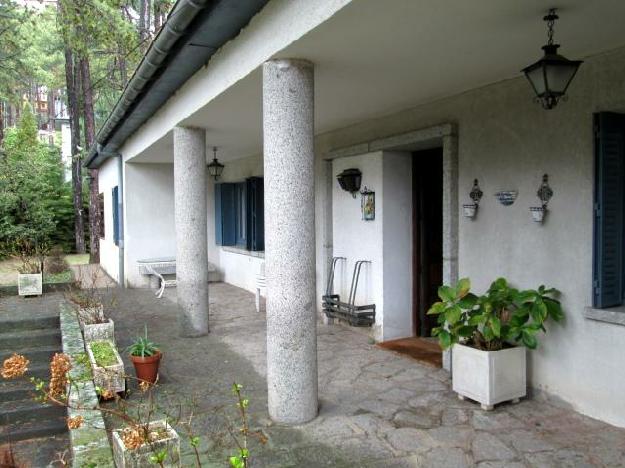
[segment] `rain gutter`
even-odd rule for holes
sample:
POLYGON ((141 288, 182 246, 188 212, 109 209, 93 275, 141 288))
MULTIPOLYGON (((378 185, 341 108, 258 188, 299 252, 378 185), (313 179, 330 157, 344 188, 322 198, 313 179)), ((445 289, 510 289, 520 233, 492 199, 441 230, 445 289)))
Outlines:
POLYGON ((120 148, 129 137, 161 108, 170 97, 192 76, 207 63, 217 50, 234 38, 264 6, 269 0, 178 0, 163 27, 152 43, 96 137, 96 142, 89 151, 83 166, 92 169, 97 169, 120 148))

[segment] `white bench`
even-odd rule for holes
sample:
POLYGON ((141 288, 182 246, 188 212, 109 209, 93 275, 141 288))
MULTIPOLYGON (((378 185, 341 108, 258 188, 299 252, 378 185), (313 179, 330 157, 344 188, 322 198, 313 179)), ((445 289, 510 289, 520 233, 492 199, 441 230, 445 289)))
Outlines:
MULTIPOLYGON (((167 279, 164 275, 176 275, 176 261, 174 257, 162 257, 160 258, 153 258, 138 260, 137 262, 140 272, 144 275, 154 276, 158 282, 158 288, 155 293, 159 299, 161 298, 166 287, 174 287, 177 285, 177 281, 175 277, 172 279, 167 279)), ((209 275, 216 272, 217 270, 213 264, 209 262, 208 265, 208 269, 209 275)))

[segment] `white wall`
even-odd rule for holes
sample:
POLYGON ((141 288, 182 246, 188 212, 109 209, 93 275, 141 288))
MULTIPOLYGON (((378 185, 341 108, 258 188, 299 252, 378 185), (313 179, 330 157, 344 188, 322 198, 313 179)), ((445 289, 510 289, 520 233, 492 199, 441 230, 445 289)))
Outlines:
MULTIPOLYGON (((538 350, 530 353, 530 385, 569 403, 577 410, 620 426, 625 426, 625 398, 617 397, 625 394, 625 348, 625 326, 587 320, 583 315, 584 308, 591 304, 592 258, 593 142, 592 113, 604 110, 625 111, 625 48, 587 59, 569 89, 569 99, 548 112, 534 102, 528 83, 522 77, 506 81, 320 136, 316 140, 317 157, 322 158, 328 151, 446 122, 457 123, 459 139, 459 204, 468 202, 473 179, 478 178, 484 195, 477 218, 473 221, 459 218, 459 275, 471 277, 475 292, 483 292, 492 280, 504 275, 517 287, 536 287, 543 283, 561 290, 566 323, 548 326, 548 335, 541 337, 538 350), (548 219, 542 227, 532 221, 528 208, 537 204, 536 193, 544 173, 549 174, 554 195, 549 205, 548 219), (520 195, 514 205, 505 208, 496 201, 493 195, 499 189, 517 189, 520 195)), ((337 254, 341 236, 334 229, 334 247, 337 254)), ((324 188, 318 187, 319 205, 323 206, 324 188)), ((318 224, 318 238, 323 236, 322 225, 318 224)), ((321 173, 317 184, 325 183, 321 173)))
POLYGON ((104 221, 105 235, 104 239, 100 239, 100 263, 102 267, 115 281, 119 281, 119 249, 114 243, 114 231, 112 197, 112 189, 118 185, 118 158, 111 158, 100 167, 98 179, 99 183, 99 191, 103 195, 104 203, 104 221))
POLYGON ((140 274, 136 263, 138 259, 169 256, 176 256, 174 215, 173 164, 163 164, 125 163, 124 180, 125 197, 124 216, 125 240, 125 271, 127 285, 131 287, 149 287, 148 278, 140 274))
POLYGON ((384 152, 383 161, 383 178, 384 196, 382 200, 383 206, 383 245, 384 291, 384 339, 389 339, 413 336, 412 276, 412 153, 384 152))
POLYGON ((362 155, 335 159, 333 163, 332 174, 333 251, 335 256, 346 257, 347 261, 338 262, 334 282, 334 292, 340 294, 342 302, 348 300, 354 265, 357 260, 368 260, 372 263, 363 265, 356 297, 356 305, 375 303, 376 307, 376 322, 373 328, 375 339, 382 341, 412 335, 411 272, 411 154, 381 152, 375 152, 362 155), (362 190, 365 186, 375 192, 376 211, 374 220, 365 222, 362 218, 360 194, 355 198, 341 189, 336 179, 337 174, 348 168, 358 168, 362 173, 362 190))

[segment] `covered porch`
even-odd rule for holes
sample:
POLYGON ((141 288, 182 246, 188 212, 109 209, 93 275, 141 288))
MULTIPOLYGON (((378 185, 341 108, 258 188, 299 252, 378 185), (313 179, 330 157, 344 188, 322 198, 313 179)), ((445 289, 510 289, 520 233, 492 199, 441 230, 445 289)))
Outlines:
MULTIPOLYGON (((610 396, 623 392, 625 377, 619 370, 623 332, 621 312, 593 311, 593 212, 595 140, 594 113, 625 111, 623 80, 625 73, 625 37, 618 19, 623 6, 607 2, 564 2, 556 32, 566 57, 585 61, 568 92, 568 100, 549 112, 533 101, 533 92, 519 70, 539 58, 544 40, 544 2, 493 2, 476 7, 465 2, 426 5, 402 0, 390 8, 376 1, 314 3, 302 2, 271 2, 201 70, 171 96, 152 117, 130 133, 119 148, 123 185, 123 268, 128 286, 142 286, 135 262, 145 257, 176 256, 182 277, 177 285, 185 334, 203 335, 209 329, 206 260, 218 266, 224 281, 252 292, 261 262, 266 262, 268 285, 267 326, 269 408, 279 422, 306 422, 316 415, 317 368, 325 364, 315 348, 317 325, 332 257, 348 259, 333 285, 346 297, 351 270, 356 260, 368 260, 356 302, 377 305, 372 337, 378 341, 429 333, 423 325, 425 299, 415 305, 416 291, 470 276, 477 290, 484 291, 496 277, 505 276, 517 287, 536 287, 543 283, 561 290, 566 323, 552 328, 528 361, 529 386, 566 401, 581 412, 623 426, 625 407, 610 396), (220 240, 218 184, 241 184, 261 176, 264 180, 264 250, 247 248, 247 240, 235 232, 234 244, 220 240), (437 235, 435 260, 424 265, 433 272, 424 280, 415 237, 414 198, 431 174, 425 163, 437 160, 435 194, 437 235), (376 218, 372 223, 361 218, 360 200, 339 189, 335 176, 349 167, 362 170, 362 186, 376 191, 376 218), (535 195, 546 173, 554 193, 544 224, 533 223, 529 208, 539 203, 535 195), (476 179, 484 193, 476 219, 467 219, 461 214, 476 179), (217 182, 208 176, 204 166, 212 159, 212 147, 226 168, 217 182), (493 195, 500 191, 518 194, 515 203, 504 205, 493 195)), ((101 172, 117 172, 117 161, 107 160, 101 172)), ((112 177, 104 191, 121 182, 112 177)), ((113 271, 119 258, 108 256, 113 271)))
MULTIPOLYGON (((625 431, 583 416, 569 409, 540 400, 526 400, 516 405, 504 404, 494 412, 484 412, 474 404, 458 400, 451 390, 448 373, 371 345, 363 335, 344 327, 318 327, 318 337, 320 413, 315 420, 305 425, 285 426, 272 422, 267 411, 266 315, 255 312, 253 293, 219 282, 211 287, 211 334, 200 338, 181 338, 170 332, 176 325, 176 290, 167 289, 163 300, 158 300, 148 290, 128 289, 119 294, 116 308, 108 314, 116 321, 116 336, 120 349, 129 344, 136 335, 143 333, 143 323, 148 323, 150 337, 159 344, 164 354, 157 391, 159 403, 184 401, 196 403, 194 428, 200 436, 202 460, 220 464, 234 449, 227 435, 220 440, 217 434, 224 436, 224 422, 216 408, 234 405, 230 389, 233 382, 241 383, 250 402, 251 430, 260 430, 267 440, 263 445, 252 439, 251 454, 252 466, 376 466, 400 467, 473 466, 493 467, 554 466, 618 466, 625 456, 625 431)), ((194 465, 192 449, 183 440, 183 466, 194 465)), ((126 361, 127 371, 133 365, 126 361)))

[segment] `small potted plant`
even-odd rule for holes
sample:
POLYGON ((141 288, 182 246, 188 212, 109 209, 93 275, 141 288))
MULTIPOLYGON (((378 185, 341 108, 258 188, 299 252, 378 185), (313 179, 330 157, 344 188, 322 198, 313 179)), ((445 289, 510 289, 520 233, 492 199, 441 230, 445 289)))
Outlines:
POLYGON ((95 386, 100 389, 100 395, 119 393, 125 391, 125 375, 123 362, 113 342, 109 340, 91 341, 86 344, 87 351, 92 370, 93 378, 95 386))
POLYGON ((546 330, 543 324, 548 320, 561 321, 564 317, 560 302, 555 299, 559 291, 548 289, 541 285, 537 290, 519 290, 512 288, 503 277, 493 282, 487 292, 480 297, 470 293, 470 280, 465 278, 460 280, 455 287, 441 286, 438 292, 441 301, 434 304, 427 313, 437 315, 439 327, 433 328, 433 335, 438 336, 441 347, 445 349, 452 348, 452 388, 462 400, 466 397, 481 403, 483 409, 492 410, 495 404, 505 401, 516 401, 526 395, 526 348, 533 349, 537 347, 537 332, 546 330))
POLYGON ((160 420, 128 427, 112 431, 113 451, 116 468, 148 468, 156 465, 167 466, 179 466, 180 458, 180 438, 176 431, 164 420, 160 420))
POLYGON ((21 240, 17 242, 15 255, 21 264, 18 268, 18 296, 37 296, 42 295, 43 287, 43 266, 45 255, 45 248, 36 243, 25 240, 21 240))
POLYGON ((144 336, 137 337, 133 343, 127 348, 135 369, 137 377, 140 381, 147 382, 151 384, 155 383, 157 379, 159 366, 162 354, 157 345, 148 339, 147 330, 147 325, 144 332, 144 336))

